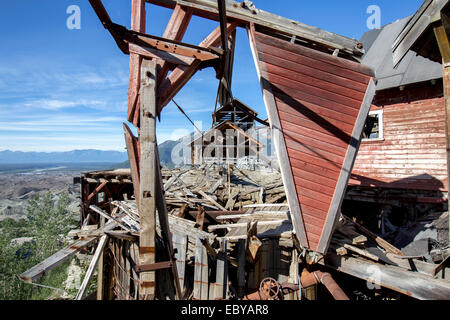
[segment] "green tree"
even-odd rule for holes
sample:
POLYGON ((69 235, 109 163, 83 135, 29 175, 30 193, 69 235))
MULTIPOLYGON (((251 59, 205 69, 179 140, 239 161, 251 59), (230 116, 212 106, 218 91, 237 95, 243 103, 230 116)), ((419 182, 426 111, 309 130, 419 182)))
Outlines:
MULTIPOLYGON (((78 223, 67 209, 70 202, 68 194, 61 194, 57 200, 52 199, 52 194, 49 192, 43 196, 37 196, 29 200, 26 210, 27 220, 23 219, 18 221, 7 219, 0 222, 1 233, 0 242, 0 300, 16 300, 42 298, 54 292, 52 290, 36 288, 19 280, 17 275, 25 271, 53 254, 66 245, 64 236, 70 231, 70 225, 78 223), (19 245, 12 244, 11 240, 19 237, 29 237, 33 240, 19 245)), ((56 286, 60 285, 65 278, 67 263, 52 271, 52 277, 46 275, 40 282, 45 285, 56 286)))

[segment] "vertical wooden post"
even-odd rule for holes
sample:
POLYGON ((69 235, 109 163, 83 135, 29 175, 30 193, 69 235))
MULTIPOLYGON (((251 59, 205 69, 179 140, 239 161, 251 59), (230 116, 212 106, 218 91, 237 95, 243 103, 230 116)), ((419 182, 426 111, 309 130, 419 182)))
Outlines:
MULTIPOLYGON (((104 298, 104 255, 103 250, 100 254, 98 265, 97 280, 97 300, 103 300, 104 298)), ((100 219, 100 227, 103 227, 105 224, 105 217, 101 216, 100 219)))
POLYGON ((227 298, 228 284, 227 256, 227 239, 220 239, 220 251, 217 258, 216 276, 216 280, 214 294, 214 299, 220 299, 227 298))
MULTIPOLYGON (((447 189, 450 184, 450 46, 447 31, 445 26, 450 25, 449 19, 445 14, 441 14, 442 21, 434 27, 434 31, 437 42, 442 56, 443 72, 444 101, 446 117, 446 134, 447 168, 447 189)), ((450 197, 448 203, 448 210, 450 213, 450 197)), ((449 229, 449 239, 450 237, 450 227, 449 229)), ((450 219, 449 221, 449 228, 450 226, 450 219)))
POLYGON ((181 236, 181 235, 174 234, 173 236, 173 240, 174 246, 177 250, 177 252, 175 255, 177 267, 179 283, 180 283, 180 289, 183 290, 184 288, 185 267, 186 259, 186 253, 188 240, 186 235, 181 236))
POLYGON ((239 244, 238 249, 239 247, 238 256, 238 294, 242 297, 245 293, 245 270, 246 250, 246 239, 239 239, 239 244))
POLYGON ((139 157, 137 144, 137 140, 132 133, 128 126, 124 122, 123 126, 127 152, 130 165, 131 176, 133 184, 134 194, 137 205, 139 206, 140 202, 139 199, 140 190, 139 173, 139 157))
MULTIPOLYGON (((139 197, 140 201, 139 209, 140 221, 140 247, 139 251, 141 264, 151 264, 155 263, 155 241, 156 219, 156 163, 155 159, 156 145, 156 61, 143 60, 142 64, 141 73, 140 109, 141 127, 139 139, 141 152, 140 161, 140 193, 139 197)), ((140 273, 140 294, 143 299, 153 299, 155 294, 155 271, 149 271, 140 273)))

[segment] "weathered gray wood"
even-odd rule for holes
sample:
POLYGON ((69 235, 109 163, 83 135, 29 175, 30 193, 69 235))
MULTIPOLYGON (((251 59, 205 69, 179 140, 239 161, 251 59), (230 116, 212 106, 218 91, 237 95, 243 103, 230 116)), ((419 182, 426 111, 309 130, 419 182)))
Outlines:
POLYGON ((173 234, 172 238, 173 240, 174 247, 177 251, 175 255, 177 267, 178 274, 178 278, 180 285, 181 290, 184 290, 185 267, 186 260, 186 256, 187 244, 188 240, 186 235, 183 235, 173 234))
POLYGON ((198 190, 198 193, 204 197, 206 199, 212 203, 220 209, 224 211, 228 211, 225 208, 218 203, 211 197, 201 190, 198 190))
POLYGON ((245 290, 245 284, 246 282, 245 277, 245 273, 246 251, 246 239, 240 239, 238 243, 238 271, 237 275, 238 279, 238 290, 240 295, 243 295, 245 290))
MULTIPOLYGON (((156 150, 156 90, 157 92, 156 84, 157 74, 155 61, 143 60, 141 70, 141 88, 140 95, 141 99, 140 114, 140 121, 141 127, 139 140, 140 144, 140 203, 139 207, 140 225, 140 264, 155 264, 156 203, 156 170, 155 166, 156 162, 155 156, 156 150)), ((140 292, 144 299, 153 298, 155 291, 155 271, 140 272, 140 279, 141 283, 140 292)))
POLYGON ((127 226, 118 219, 109 215, 109 214, 104 211, 98 207, 94 205, 91 205, 89 208, 94 211, 98 213, 107 219, 112 221, 118 225, 122 228, 128 231, 132 232, 134 230, 127 226))
POLYGON ((202 259, 203 257, 202 253, 203 249, 203 245, 200 240, 201 239, 197 238, 195 244, 195 255, 194 276, 193 298, 199 300, 201 299, 202 289, 202 267, 203 263, 202 259))
POLYGON ((373 78, 371 78, 364 97, 353 131, 351 141, 348 147, 344 161, 331 203, 318 245, 317 251, 322 254, 326 253, 330 242, 333 231, 339 218, 341 206, 345 195, 345 191, 347 187, 356 157, 360 145, 362 134, 367 117, 369 113, 372 102, 376 92, 376 86, 373 78))
MULTIPOLYGON (((363 51, 357 48, 358 41, 348 38, 311 26, 267 12, 260 10, 255 7, 246 8, 240 6, 240 4, 234 1, 226 1, 226 7, 227 19, 232 20, 236 20, 246 24, 251 22, 256 24, 284 34, 290 37, 294 35, 299 38, 306 39, 334 49, 338 49, 353 54, 362 55, 363 51)), ((147 0, 147 2, 168 7, 173 8, 178 4, 193 9, 193 14, 213 19, 218 20, 218 12, 217 1, 213 0, 147 0)))
MULTIPOLYGON (((103 300, 104 296, 104 257, 103 250, 100 255, 98 263, 97 276, 97 292, 96 297, 97 295, 97 300, 103 300)), ((104 227, 106 220, 103 216, 100 219, 100 227, 104 227)), ((107 232, 109 231, 105 231, 105 233, 107 232)))
POLYGON ((359 259, 348 257, 342 257, 332 254, 328 254, 325 260, 324 264, 335 269, 356 277, 379 285, 415 298, 423 300, 450 300, 450 281, 441 280, 416 272, 408 271, 399 267, 370 262, 359 259))
POLYGON ((379 257, 367 251, 356 247, 349 244, 344 244, 344 248, 354 252, 360 255, 370 259, 378 262, 379 261, 379 257))
MULTIPOLYGON (((155 176, 156 182, 156 205, 157 209, 159 226, 161 231, 162 238, 165 243, 166 247, 168 251, 168 256, 173 258, 174 254, 172 236, 170 229, 169 216, 167 209, 167 205, 163 191, 164 186, 163 185, 162 176, 160 168, 160 161, 158 149, 157 147, 155 149, 155 167, 156 172, 155 176)), ((181 289, 179 285, 177 266, 175 262, 171 269, 171 275, 174 282, 168 286, 169 290, 168 294, 174 298, 175 293, 181 300, 181 289)), ((157 142, 156 141, 154 146, 157 146, 157 142)))
MULTIPOLYGON (((208 227, 208 230, 211 231, 219 229, 231 228, 235 228, 246 227, 247 225, 247 223, 234 223, 236 224, 231 224, 213 225, 208 227)), ((279 220, 265 221, 258 222, 258 225, 270 225, 270 226, 274 225, 275 226, 284 223, 288 223, 291 221, 284 219, 283 220, 279 220)))
POLYGON ((75 298, 75 300, 81 300, 85 297, 88 286, 93 275, 98 262, 103 251, 106 245, 108 239, 108 235, 103 235, 100 240, 96 249, 84 278, 83 281, 75 298))
MULTIPOLYGON (((61 264, 74 255, 80 250, 89 246, 97 240, 99 236, 94 236, 79 240, 64 248, 28 270, 19 275, 22 280, 29 283, 39 278, 54 268, 61 264)), ((112 230, 116 226, 114 222, 108 222, 102 230, 112 230)))
POLYGON ((226 298, 227 292, 228 277, 227 264, 226 254, 227 254, 227 239, 220 239, 220 249, 219 253, 217 257, 216 274, 216 279, 214 293, 214 299, 221 299, 226 298))
POLYGON ((209 277, 208 260, 208 256, 206 248, 203 244, 202 246, 202 252, 201 250, 202 257, 201 262, 202 260, 201 273, 201 299, 204 300, 208 300, 209 298, 209 277))
POLYGON ((213 194, 217 189, 221 184, 222 186, 223 180, 224 179, 219 179, 208 191, 208 193, 213 194))
POLYGON ((294 229, 297 237, 301 246, 307 248, 309 247, 301 211, 298 199, 292 171, 290 166, 290 162, 288 157, 287 150, 283 136, 279 116, 277 110, 274 96, 270 89, 270 86, 265 83, 266 80, 260 75, 266 70, 261 70, 262 67, 257 56, 256 43, 254 36, 254 27, 252 24, 248 30, 248 35, 253 56, 263 94, 264 101, 270 124, 272 133, 272 140, 275 146, 277 156, 280 167, 284 187, 289 206, 294 229))
POLYGON ((283 204, 261 204, 245 205, 242 207, 247 208, 257 208, 261 207, 265 208, 266 207, 271 207, 282 206, 286 207, 290 206, 286 203, 281 203, 283 204))
POLYGON ((138 152, 137 147, 137 140, 134 136, 129 127, 125 123, 123 124, 124 130, 124 134, 127 152, 128 157, 130 165, 130 172, 132 180, 133 186, 134 196, 138 205, 140 203, 139 199, 140 189, 140 183, 139 179, 140 179, 138 159, 139 155, 136 153, 138 152))

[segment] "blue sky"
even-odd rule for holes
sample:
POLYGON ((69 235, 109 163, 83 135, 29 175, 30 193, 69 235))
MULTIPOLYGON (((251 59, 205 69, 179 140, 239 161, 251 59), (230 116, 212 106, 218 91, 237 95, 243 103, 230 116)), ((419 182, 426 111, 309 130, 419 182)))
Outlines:
MULTIPOLYGON (((0 2, 0 26, 2 42, 0 53, 0 150, 43 151, 66 151, 76 149, 124 150, 122 122, 126 120, 126 108, 128 84, 128 56, 122 54, 107 31, 103 28, 87 0, 16 0, 0 2), (65 24, 69 16, 66 11, 70 5, 78 5, 81 9, 81 30, 69 30, 65 24)), ((368 30, 366 23, 369 16, 365 10, 371 5, 378 5, 381 10, 381 25, 387 24, 412 14, 420 7, 422 0, 324 0, 320 1, 300 0, 252 0, 257 8, 277 14, 345 36, 358 39, 368 30)), ((238 30, 232 94, 259 112, 260 118, 267 118, 247 37, 245 30, 238 30)), ((212 69, 199 72, 182 90, 175 99, 194 121, 201 121, 203 130, 211 127, 211 113, 214 108, 218 82, 212 69)), ((163 110, 161 121, 157 126, 158 143, 177 138, 195 129, 172 103, 163 110)), ((171 10, 147 4, 147 32, 156 35, 162 35, 171 14, 171 10)), ((197 45, 217 26, 217 22, 194 17, 183 41, 197 45)), ((130 27, 130 0, 103 0, 114 22, 130 27)))

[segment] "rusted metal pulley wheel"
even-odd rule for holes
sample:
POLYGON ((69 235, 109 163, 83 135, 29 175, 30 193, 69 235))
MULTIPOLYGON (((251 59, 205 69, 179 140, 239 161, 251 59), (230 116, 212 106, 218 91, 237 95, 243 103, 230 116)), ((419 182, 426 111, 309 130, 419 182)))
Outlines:
POLYGON ((277 298, 280 292, 280 286, 278 282, 274 279, 270 277, 263 279, 260 284, 260 293, 262 297, 271 300, 273 300, 277 298))

